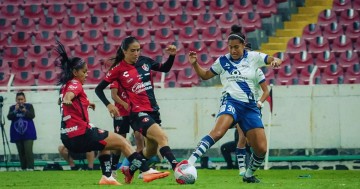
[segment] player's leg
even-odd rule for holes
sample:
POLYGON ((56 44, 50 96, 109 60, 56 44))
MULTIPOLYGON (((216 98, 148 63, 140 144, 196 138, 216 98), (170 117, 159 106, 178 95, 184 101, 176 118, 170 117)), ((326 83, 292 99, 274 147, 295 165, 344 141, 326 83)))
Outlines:
MULTIPOLYGON (((121 116, 113 119, 114 132, 126 138, 126 135, 129 131, 129 121, 128 116, 121 116)), ((117 166, 119 162, 119 160, 121 156, 121 151, 111 151, 111 165, 112 173, 115 178, 117 177, 117 166)))
POLYGON ((73 170, 77 170, 79 168, 77 167, 76 166, 72 157, 71 157, 69 152, 67 148, 62 144, 60 146, 59 144, 58 150, 60 155, 69 165, 72 171, 73 170))
POLYGON ((229 142, 222 144, 220 148, 222 154, 224 159, 227 164, 227 169, 232 169, 233 167, 233 163, 231 155, 232 152, 235 152, 236 146, 236 145, 235 141, 229 141, 229 142))
POLYGON ((206 153, 206 151, 220 139, 223 137, 232 124, 234 120, 232 115, 228 114, 223 114, 218 117, 218 118, 214 127, 209 134, 202 138, 198 145, 191 155, 188 160, 188 163, 193 164, 191 165, 195 164, 196 160, 204 154, 206 153))
POLYGON ((243 132, 239 126, 237 124, 236 128, 239 136, 238 144, 237 142, 236 154, 238 165, 239 171, 239 175, 242 176, 245 174, 246 168, 245 162, 246 156, 246 138, 243 132))
POLYGON ((93 170, 95 157, 95 152, 93 151, 89 152, 86 153, 86 157, 88 164, 88 170, 93 170))

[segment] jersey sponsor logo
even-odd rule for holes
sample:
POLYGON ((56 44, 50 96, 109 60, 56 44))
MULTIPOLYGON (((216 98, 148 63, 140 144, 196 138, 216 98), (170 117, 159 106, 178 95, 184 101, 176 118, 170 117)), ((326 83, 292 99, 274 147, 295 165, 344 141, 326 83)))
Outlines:
POLYGON ((106 78, 109 78, 111 75, 112 74, 108 72, 106 75, 106 78))
POLYGON ((129 77, 129 75, 128 71, 125 71, 123 74, 124 77, 129 77))
POLYGON ((69 88, 69 90, 76 90, 78 87, 74 85, 70 85, 69 88))
POLYGON ((133 93, 138 94, 146 90, 148 90, 152 89, 152 86, 150 81, 147 82, 135 83, 132 88, 132 92, 135 92, 133 93))
POLYGON ((71 117, 71 115, 68 115, 63 117, 63 121, 66 121, 70 119, 71 117))
POLYGON ((130 78, 125 82, 129 83, 133 81, 133 78, 130 78))
POLYGON ((125 99, 127 98, 127 96, 126 92, 122 92, 121 95, 122 98, 125 99))
POLYGON ((64 134, 73 132, 78 130, 78 126, 72 126, 74 127, 64 128, 66 129, 62 128, 61 129, 61 133, 64 134))
POLYGON ((148 71, 149 71, 149 66, 147 64, 143 64, 145 65, 142 65, 143 70, 148 71))

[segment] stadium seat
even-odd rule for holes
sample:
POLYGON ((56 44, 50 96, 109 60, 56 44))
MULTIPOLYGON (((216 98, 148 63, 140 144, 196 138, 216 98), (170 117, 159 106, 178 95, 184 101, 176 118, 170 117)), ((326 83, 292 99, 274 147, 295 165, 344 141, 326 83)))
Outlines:
POLYGON ((316 24, 312 23, 313 24, 309 24, 305 26, 303 30, 302 37, 305 41, 309 43, 310 41, 314 39, 318 36, 321 36, 322 34, 321 28, 316 24))
POLYGON ((214 18, 218 18, 225 13, 228 13, 229 11, 229 6, 227 2, 228 1, 218 0, 212 0, 214 1, 210 1, 209 9, 209 13, 213 14, 216 17, 214 18))
POLYGON ((2 33, 0 33, 0 48, 3 49, 5 47, 9 45, 8 42, 8 37, 9 39, 8 34, 2 33))
POLYGON ((314 64, 313 57, 306 51, 302 51, 302 52, 295 54, 293 60, 293 65, 299 73, 300 72, 305 68, 305 67, 309 65, 313 65, 314 64))
POLYGON ((331 48, 333 52, 334 52, 336 56, 341 55, 339 54, 348 50, 352 50, 353 49, 351 39, 345 35, 341 35, 341 36, 333 41, 332 48, 331 48))
POLYGON ((163 50, 160 44, 159 44, 155 42, 151 42, 147 43, 143 45, 142 44, 141 54, 144 56, 153 57, 157 55, 161 55, 163 54, 163 50))
POLYGON ((360 38, 356 38, 358 39, 353 43, 354 49, 354 50, 360 57, 360 38))
POLYGON ((339 24, 340 22, 343 26, 347 26, 346 27, 350 25, 354 22, 356 21, 360 21, 360 16, 358 12, 357 12, 353 9, 347 9, 349 10, 342 11, 339 18, 339 24))
POLYGON ((178 15, 174 18, 174 22, 172 30, 173 30, 174 34, 178 34, 186 27, 192 27, 190 28, 195 29, 195 26, 194 21, 192 17, 186 14, 180 14, 182 15, 178 15))
POLYGON ((356 40, 360 35, 360 21, 356 21, 352 23, 353 24, 348 25, 346 29, 345 34, 347 37, 351 38, 351 39, 354 43, 356 40))
POLYGON ((282 64, 285 65, 291 64, 291 60, 289 54, 284 52, 278 52, 274 54, 273 57, 276 57, 282 60, 282 64))
POLYGON ((28 46, 32 45, 32 40, 31 42, 32 34, 30 33, 26 33, 28 32, 19 31, 21 32, 15 32, 11 33, 11 39, 10 44, 11 46, 15 46, 23 48, 24 50, 27 49, 28 46))
POLYGON ((193 42, 194 41, 198 41, 199 39, 198 33, 197 32, 194 27, 190 26, 187 26, 181 30, 180 31, 178 37, 178 41, 180 41, 184 46, 186 49, 189 45, 189 44, 193 42))
POLYGON ((113 45, 109 43, 105 43, 103 44, 99 44, 96 48, 96 56, 101 58, 102 59, 107 59, 111 57, 116 55, 117 48, 113 45))
POLYGON ((276 85, 276 80, 275 76, 274 69, 266 67, 261 67, 261 69, 265 76, 266 82, 269 86, 271 84, 276 85))
POLYGON ((107 20, 107 24, 106 29, 108 30, 121 29, 125 31, 126 29, 127 31, 127 27, 125 18, 119 15, 113 15, 115 16, 110 16, 107 20))
POLYGON ((22 72, 17 72, 14 77, 14 79, 12 85, 13 86, 35 86, 36 84, 34 76, 31 72, 25 71, 20 71, 22 72))
POLYGON ((246 33, 251 32, 257 29, 261 29, 262 24, 261 19, 258 13, 254 12, 250 12, 242 16, 241 21, 240 19, 240 24, 244 29, 246 33))
POLYGON ((3 57, 2 57, 5 62, 8 61, 13 61, 20 58, 24 58, 24 52, 21 48, 14 46, 13 47, 9 47, 4 49, 3 52, 3 57))
POLYGON ((35 23, 32 19, 26 18, 19 18, 16 22, 14 31, 21 32, 19 31, 27 32, 31 31, 35 31, 36 27, 35 28, 35 23))
POLYGON ((352 1, 353 7, 354 11, 355 9, 360 15, 360 1, 352 1))
POLYGON ((294 57, 294 55, 307 50, 306 46, 306 42, 303 38, 299 37, 292 37, 287 43, 286 53, 290 55, 290 57, 294 57))
POLYGON ((120 44, 123 39, 127 36, 125 31, 123 30, 118 29, 115 29, 107 31, 106 38, 106 43, 115 44, 120 44))
POLYGON ((116 7, 115 15, 118 15, 122 17, 127 21, 129 21, 131 17, 136 17, 137 13, 137 11, 135 5, 133 1, 121 1, 116 7))
POLYGON ((40 57, 35 61, 34 62, 33 73, 38 75, 40 73, 45 71, 46 70, 52 70, 52 71, 56 70, 56 58, 58 58, 54 56, 49 58, 49 56, 47 55, 42 55, 44 56, 40 57))
POLYGON ((93 70, 89 70, 88 76, 85 82, 87 84, 98 84, 104 79, 105 75, 105 74, 102 70, 98 69, 91 69, 93 70))
POLYGON ((215 18, 212 14, 208 13, 203 13, 205 14, 199 14, 197 18, 196 29, 197 29, 199 33, 201 33, 205 30, 211 27, 217 27, 216 19, 215 18))
POLYGON ((188 67, 190 67, 190 63, 188 62, 187 55, 185 54, 180 54, 176 56, 174 62, 173 66, 171 70, 173 70, 177 72, 184 69, 188 67))
POLYGON ((40 16, 41 16, 45 15, 41 5, 32 4, 30 5, 23 5, 24 15, 25 18, 33 19, 37 22, 40 16))
POLYGON ((2 0, 0 3, 0 4, 9 5, 19 6, 24 3, 24 0, 2 0))
POLYGON ((94 56, 95 54, 95 52, 92 46, 84 43, 85 44, 77 45, 75 46, 74 51, 74 56, 82 57, 85 58, 83 57, 94 56))
POLYGON ((156 15, 153 17, 150 31, 151 34, 154 34, 156 30, 158 30, 162 28, 171 27, 172 25, 170 18, 168 15, 164 15, 160 14, 161 15, 156 15))
MULTIPOLYGON (((10 73, 5 70, 2 70, 1 68, 0 73, 0 86, 7 86, 10 79, 10 75, 11 77, 10 73)), ((6 91, 1 91, 4 92, 6 91)))
POLYGON ((103 30, 105 29, 105 25, 100 17, 90 16, 92 17, 87 17, 84 22, 83 26, 83 30, 103 30))
POLYGON ((346 72, 349 67, 360 62, 358 54, 354 51, 352 50, 348 50, 344 52, 341 52, 338 59, 338 65, 342 67, 344 72, 346 72))
POLYGON ((323 74, 322 75, 321 83, 324 84, 341 84, 345 81, 343 81, 344 78, 342 69, 336 64, 331 64, 325 69, 323 74))
POLYGON ((58 21, 51 17, 49 17, 43 16, 45 17, 40 17, 37 31, 46 31, 55 32, 59 30, 59 26, 58 21))
POLYGON ((183 13, 182 7, 179 1, 175 0, 168 0, 170 1, 166 1, 163 5, 163 7, 162 14, 167 15, 169 15, 171 19, 173 19, 178 15, 182 15, 183 13))
POLYGON ((224 55, 228 53, 228 49, 227 45, 224 41, 220 40, 222 41, 215 41, 212 43, 211 44, 208 51, 209 51, 209 55, 213 58, 218 58, 220 56, 224 55))
MULTIPOLYGON (((301 85, 309 85, 310 83, 310 76, 314 68, 314 65, 310 64, 312 65, 308 65, 305 69, 302 69, 299 76, 299 80, 298 84, 301 85)), ((321 84, 321 74, 319 70, 317 69, 314 75, 313 80, 313 84, 321 84)))
MULTIPOLYGON (((171 81, 177 82, 176 81, 176 75, 174 71, 170 70, 170 71, 165 73, 165 75, 164 82, 171 81)), ((153 82, 161 82, 162 72, 157 72, 155 76, 153 82)))
POLYGON ((327 39, 328 39, 328 40, 331 44, 333 40, 338 38, 342 35, 344 34, 342 26, 336 22, 332 22, 334 23, 329 24, 325 26, 324 25, 323 37, 327 39))
POLYGON ((90 55, 82 57, 87 64, 88 65, 88 69, 90 70, 95 69, 99 70, 103 70, 102 68, 103 60, 98 57, 98 56, 93 55, 90 55))
POLYGON ((194 19, 198 19, 201 14, 205 14, 206 12, 206 6, 204 2, 205 1, 199 0, 194 0, 191 2, 187 3, 185 10, 187 15, 191 15, 193 18, 194 19))
POLYGON ((82 21, 87 17, 89 17, 91 13, 90 10, 89 6, 85 3, 82 3, 78 2, 73 4, 74 3, 69 4, 70 6, 70 11, 69 16, 78 18, 78 19, 82 21))
MULTIPOLYGON (((204 53, 208 53, 207 49, 207 45, 202 41, 204 40, 197 40, 195 41, 191 42, 193 43, 189 43, 188 48, 187 46, 188 51, 194 51, 198 53, 199 54, 204 53)), ((181 43, 181 40, 180 41, 181 43)))
POLYGON ((181 86, 175 81, 167 80, 169 81, 165 81, 164 83, 164 87, 167 88, 178 88, 181 86))
POLYGON ((51 85, 56 85, 58 81, 58 74, 55 72, 51 70, 46 70, 46 71, 39 73, 38 78, 37 84, 38 86, 51 85))
POLYGON ((20 11, 18 7, 18 6, 13 5, 9 4, 6 5, 6 6, 1 9, 0 10, 1 11, 0 14, 0 18, 11 19, 11 20, 15 20, 19 18, 20 18, 21 14, 20 16, 20 11))
POLYGON ((177 41, 170 43, 174 45, 177 47, 177 55, 181 55, 184 54, 185 56, 186 53, 185 48, 181 42, 177 41))
POLYGON ((80 31, 82 28, 81 23, 79 19, 79 18, 72 16, 68 16, 70 17, 65 17, 62 23, 61 24, 60 30, 61 29, 63 31, 69 30, 76 31, 80 31))
POLYGON ((360 82, 360 63, 358 62, 354 64, 350 67, 349 68, 346 73, 344 79, 344 83, 351 84, 355 83, 359 84, 360 82))
POLYGON ((213 65, 214 61, 212 57, 207 53, 203 52, 204 53, 199 53, 197 54, 198 58, 198 62, 201 67, 205 69, 208 69, 213 65))
POLYGON ((50 48, 55 45, 55 36, 54 32, 44 31, 40 31, 42 32, 35 32, 34 35, 34 44, 43 46, 49 50, 49 48, 50 48))
POLYGON ((2 32, 3 33, 11 33, 13 31, 12 26, 14 21, 9 20, 1 17, 0 20, 0 29, 2 32))
POLYGON ((251 0, 237 0, 233 2, 233 12, 236 13, 239 18, 241 18, 241 17, 249 12, 253 12, 253 6, 251 0))
POLYGON ((297 74, 296 70, 295 70, 290 66, 292 65, 282 65, 278 72, 277 76, 276 83, 282 85, 290 85, 297 84, 298 82, 297 74))
POLYGON ((272 15, 277 13, 277 3, 273 0, 258 0, 256 4, 256 12, 258 12, 261 18, 270 17, 272 15))
POLYGON ((192 67, 189 67, 179 71, 177 79, 177 81, 180 85, 182 87, 190 87, 195 86, 199 84, 199 78, 197 74, 195 72, 192 67))
POLYGON ((9 62, 11 66, 11 72, 13 73, 17 73, 25 71, 31 73, 33 72, 33 65, 31 61, 31 60, 24 58, 26 57, 21 57, 21 58, 10 61, 9 62))
POLYGON ((110 3, 99 1, 101 2, 94 2, 93 12, 93 16, 107 20, 107 18, 114 15, 114 10, 111 4, 110 3))
POLYGON ((24 0, 25 5, 41 5, 45 4, 44 0, 24 0))
POLYGON ((64 17, 67 17, 67 9, 65 5, 59 2, 55 2, 57 3, 49 3, 49 6, 47 10, 47 14, 46 16, 51 18, 56 19, 59 21, 62 21, 64 17))
POLYGON ((31 46, 28 48, 26 58, 31 61, 35 61, 44 56, 49 56, 49 54, 47 50, 44 46, 38 45, 34 45, 36 46, 31 46))
POLYGON ((338 22, 337 21, 336 13, 331 9, 327 9, 322 11, 321 11, 318 16, 318 20, 317 24, 321 27, 323 28, 325 26, 334 22, 338 22))
POLYGON ((154 16, 155 15, 159 15, 160 13, 160 9, 157 3, 152 1, 147 1, 144 3, 140 3, 139 10, 139 11, 141 14, 142 15, 148 17, 149 20, 152 20, 154 16))
POLYGON ((310 41, 308 49, 308 52, 312 54, 313 56, 317 56, 317 54, 321 53, 327 50, 330 50, 330 46, 328 40, 325 38, 321 36, 318 37, 314 40, 310 41))
MULTIPOLYGON (((232 12, 229 12, 221 14, 218 20, 218 26, 222 31, 223 32, 224 32, 226 28, 231 28, 231 26, 235 24, 238 25, 239 25, 239 18, 238 20, 237 15, 232 12)), ((242 25, 243 27, 247 27, 248 26, 242 25)))
POLYGON ((131 36, 137 37, 136 38, 140 43, 142 45, 147 44, 145 43, 150 43, 151 41, 151 36, 148 30, 147 29, 139 28, 138 29, 134 29, 131 34, 131 36))
POLYGON ((348 9, 352 8, 351 0, 333 0, 333 4, 332 8, 338 16, 339 14, 340 16, 340 13, 348 9))
POLYGON ((58 36, 58 38, 61 43, 66 46, 71 46, 72 49, 74 47, 72 46, 78 45, 80 43, 78 33, 72 30, 63 31, 65 30, 62 31, 57 34, 58 36))
POLYGON ((201 41, 202 39, 206 45, 209 46, 212 42, 216 41, 220 41, 224 39, 222 39, 222 34, 219 28, 215 26, 211 26, 207 28, 203 31, 202 32, 202 37, 201 41))
POLYGON ((168 28, 162 28, 160 29, 155 31, 154 40, 154 41, 163 45, 166 45, 171 43, 175 41, 175 36, 173 32, 173 31, 168 28))
POLYGON ((146 30, 150 29, 150 24, 149 24, 150 22, 146 16, 138 15, 137 16, 131 17, 129 23, 130 28, 129 26, 129 28, 130 32, 129 30, 130 34, 133 30, 140 29, 140 28, 146 30))
POLYGON ((323 52, 318 54, 316 57, 316 59, 315 64, 317 65, 321 72, 322 72, 326 69, 325 68, 332 64, 336 63, 336 58, 334 52, 327 50, 323 52))
POLYGON ((104 39, 102 34, 99 30, 95 29, 85 31, 81 36, 82 36, 82 41, 79 42, 81 42, 89 45, 93 45, 102 44, 104 43, 104 39))

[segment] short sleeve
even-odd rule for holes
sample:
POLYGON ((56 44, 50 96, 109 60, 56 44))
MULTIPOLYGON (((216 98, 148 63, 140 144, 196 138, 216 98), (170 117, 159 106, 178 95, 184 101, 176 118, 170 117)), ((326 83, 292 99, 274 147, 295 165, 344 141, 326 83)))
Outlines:
POLYGON ((260 52, 252 51, 248 53, 251 54, 252 60, 256 66, 257 67, 261 67, 266 66, 266 62, 267 62, 268 55, 260 52))
POLYGON ((110 89, 117 88, 119 87, 119 85, 117 81, 115 81, 110 84, 110 89))
POLYGON ((117 80, 119 74, 119 70, 118 68, 120 67, 116 66, 115 67, 109 70, 106 74, 104 80, 109 83, 113 83, 112 82, 117 80))
POLYGON ((217 58, 217 59, 211 67, 210 70, 211 71, 216 75, 218 75, 222 73, 223 71, 223 69, 220 63, 220 58, 217 58))
POLYGON ((67 89, 66 93, 67 92, 72 92, 76 95, 74 96, 79 96, 77 95, 83 91, 83 89, 82 84, 78 81, 76 80, 72 80, 68 86, 67 89))
POLYGON ((265 75, 264 74, 260 68, 259 67, 256 71, 256 80, 258 84, 264 83, 263 82, 267 79, 265 79, 265 75))

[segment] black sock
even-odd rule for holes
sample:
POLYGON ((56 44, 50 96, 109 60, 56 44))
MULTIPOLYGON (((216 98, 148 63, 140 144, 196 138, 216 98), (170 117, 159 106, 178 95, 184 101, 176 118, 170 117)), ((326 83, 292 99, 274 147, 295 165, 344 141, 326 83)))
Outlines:
POLYGON ((111 175, 111 156, 109 155, 102 155, 100 156, 99 157, 100 165, 102 170, 102 174, 106 176, 106 177, 110 177, 111 175))
POLYGON ((141 152, 138 152, 142 157, 143 158, 147 161, 149 158, 145 157, 145 154, 144 156, 143 151, 139 151, 141 152))
POLYGON ((129 169, 131 174, 133 175, 137 169, 140 169, 140 171, 145 172, 149 170, 149 167, 147 166, 146 161, 139 153, 135 152, 128 157, 127 157, 130 163, 129 169))
POLYGON ((117 170, 117 166, 119 162, 120 156, 121 155, 111 154, 111 168, 114 172, 115 171, 117 170))
POLYGON ((171 164, 173 170, 174 170, 178 162, 177 163, 176 159, 173 154, 169 146, 165 146, 163 147, 159 150, 161 155, 167 159, 171 164))

